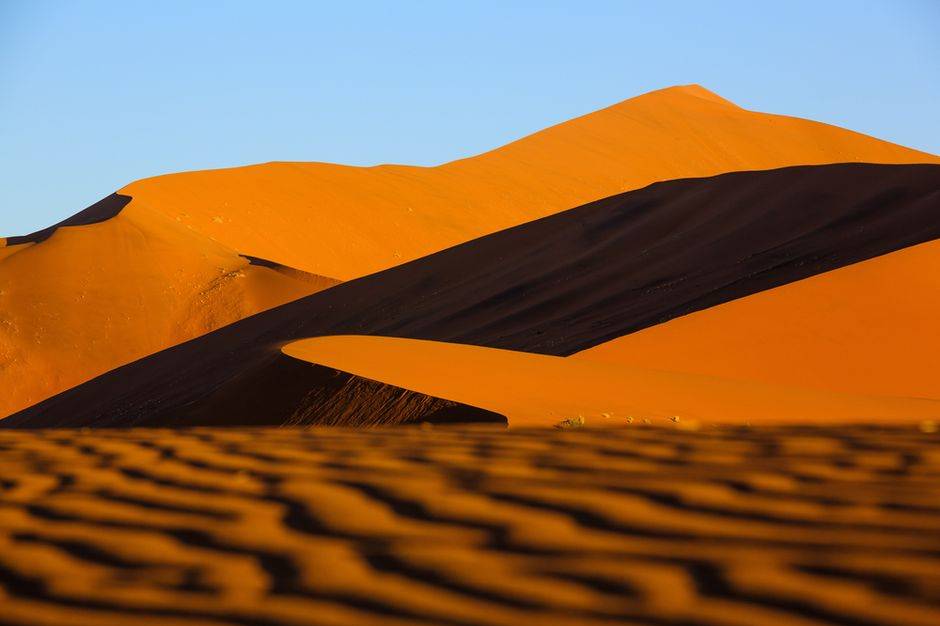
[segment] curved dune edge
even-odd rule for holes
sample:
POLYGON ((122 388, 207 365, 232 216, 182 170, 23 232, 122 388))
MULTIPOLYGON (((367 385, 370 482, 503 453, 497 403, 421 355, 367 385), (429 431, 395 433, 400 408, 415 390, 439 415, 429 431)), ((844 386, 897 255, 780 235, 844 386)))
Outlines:
POLYGON ((894 423, 917 422, 940 418, 940 402, 924 400, 853 395, 647 369, 601 364, 588 361, 450 343, 371 336, 331 336, 306 339, 285 345, 281 351, 292 357, 405 389, 474 406, 506 416, 511 427, 547 427, 580 415, 588 426, 624 426, 630 421, 647 420, 653 423, 750 423, 754 424, 823 423, 894 423))
POLYGON ((940 399, 940 378, 937 374, 937 356, 940 352, 940 241, 935 240, 701 310, 593 347, 572 357, 604 363, 678 371, 771 383, 793 385, 851 393, 940 399))
POLYGON ((940 158, 829 125, 797 118, 747 111, 695 84, 650 92, 543 130, 483 154, 432 167, 393 165, 358 167, 322 163, 278 162, 235 168, 178 173, 135 181, 120 190, 177 221, 235 250, 315 273, 348 281, 481 236, 596 200, 666 180, 712 176, 733 171, 774 169, 788 166, 859 162, 895 164, 940 163, 940 158))

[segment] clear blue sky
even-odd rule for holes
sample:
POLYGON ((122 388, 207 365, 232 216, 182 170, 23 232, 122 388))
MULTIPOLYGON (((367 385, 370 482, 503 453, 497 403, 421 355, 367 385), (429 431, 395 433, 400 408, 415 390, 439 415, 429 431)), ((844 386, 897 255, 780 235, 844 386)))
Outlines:
POLYGON ((162 173, 279 160, 314 160, 361 164, 392 162, 430 165, 481 152, 554 123, 672 83, 698 82, 745 107, 826 121, 934 153, 940 153, 940 3, 936 0, 835 1, 555 2, 275 2, 77 1, 0 0, 0 235, 21 234, 64 218, 133 180, 162 173))

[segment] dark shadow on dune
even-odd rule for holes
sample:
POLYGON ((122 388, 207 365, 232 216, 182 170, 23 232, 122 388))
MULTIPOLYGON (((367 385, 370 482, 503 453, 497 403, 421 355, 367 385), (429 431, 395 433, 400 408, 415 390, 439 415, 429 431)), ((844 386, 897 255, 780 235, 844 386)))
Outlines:
POLYGON ((681 315, 940 237, 940 165, 839 164, 732 173, 709 178, 668 181, 622 194, 486 236, 375 274, 350 281, 251 317, 110 372, 0 421, 0 427, 239 424, 239 415, 253 414, 267 424, 292 422, 297 407, 305 406, 302 423, 320 423, 312 400, 329 388, 322 372, 288 363, 279 347, 298 338, 340 334, 380 335, 454 342, 564 356, 681 315))
POLYGON ((118 215, 132 199, 133 197, 114 193, 70 217, 54 225, 27 235, 7 237, 6 241, 9 246, 27 243, 39 243, 49 238, 58 228, 68 226, 83 226, 103 222, 118 215))
POLYGON ((330 277, 312 273, 266 259, 246 254, 240 254, 240 256, 248 261, 250 265, 267 268, 292 279, 301 281, 316 285, 322 290, 333 286, 343 281, 330 277))
MULTIPOLYGON (((258 376, 253 375, 240 382, 224 386, 208 396, 197 411, 179 421, 180 425, 212 426, 217 425, 262 426, 271 425, 297 426, 318 425, 345 426, 373 426, 406 424, 426 422, 438 424, 479 423, 509 424, 506 417, 493 412, 425 394, 278 354, 258 376), (247 395, 240 392, 244 385, 253 391, 247 395)), ((178 423, 171 418, 166 425, 178 423)))
POLYGON ((260 257, 244 254, 239 255, 246 259, 250 265, 265 267, 276 270, 285 267, 281 264, 260 257))
POLYGON ((306 364, 321 371, 313 375, 326 377, 326 384, 308 385, 301 404, 286 422, 288 426, 301 425, 358 426, 413 424, 425 422, 437 424, 486 423, 509 425, 506 416, 483 409, 414 391, 319 365, 306 364))

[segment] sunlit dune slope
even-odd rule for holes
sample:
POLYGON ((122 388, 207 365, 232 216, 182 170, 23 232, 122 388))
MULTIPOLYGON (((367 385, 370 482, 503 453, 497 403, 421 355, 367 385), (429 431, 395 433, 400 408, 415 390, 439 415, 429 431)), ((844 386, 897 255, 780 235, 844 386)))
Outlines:
POLYGON ((391 165, 364 168, 318 163, 274 163, 229 169, 173 174, 134 182, 120 191, 239 251, 338 279, 355 278, 517 224, 658 181, 742 170, 769 169, 792 165, 846 162, 899 163, 940 163, 939 158, 838 128, 805 120, 744 110, 696 85, 654 91, 558 125, 481 155, 432 168, 391 165))
POLYGON ((65 226, 0 251, 0 283, 0 416, 16 411, 122 364, 202 334, 262 310, 300 297, 336 282, 294 275, 252 263, 225 247, 133 201, 114 217, 80 226, 65 226))
POLYGON ((940 238, 940 166, 841 164, 725 174, 713 177, 662 182, 492 234, 274 308, 117 369, 6 418, 1 426, 98 426, 295 423, 298 413, 316 422, 318 402, 328 400, 330 383, 316 368, 281 354, 280 347, 298 339, 330 335, 383 335, 469 344, 565 356, 664 321, 867 259, 940 238))
MULTIPOLYGON (((286 345, 282 350, 289 356, 375 381, 489 410, 507 416, 510 426, 550 426, 568 418, 582 417, 588 425, 611 426, 627 424, 627 419, 664 423, 673 419, 712 423, 778 423, 912 421, 940 418, 940 401, 858 396, 601 363, 591 361, 464 345, 387 337, 335 336, 306 339, 286 345)), ((377 413, 383 410, 381 403, 374 408, 377 413)))
POLYGON ((611 341, 577 354, 574 358, 634 366, 671 369, 681 371, 850 392, 940 399, 938 360, 940 350, 940 242, 932 241, 710 308, 611 341))

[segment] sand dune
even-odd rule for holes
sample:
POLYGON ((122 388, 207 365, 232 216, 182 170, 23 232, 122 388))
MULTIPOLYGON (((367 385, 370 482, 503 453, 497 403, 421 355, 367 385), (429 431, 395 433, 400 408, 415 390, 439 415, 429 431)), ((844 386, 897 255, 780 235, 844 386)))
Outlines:
POLYGON ((134 203, 124 209, 122 203, 115 214, 99 221, 86 221, 84 226, 68 225, 23 239, 0 264, 0 415, 7 415, 125 363, 202 334, 252 314, 314 292, 336 281, 290 276, 269 267, 253 264, 233 251, 134 203))
POLYGON ((694 84, 651 92, 558 125, 480 155, 431 168, 388 165, 364 168, 318 163, 274 163, 237 168, 175 174, 138 181, 120 190, 236 250, 316 273, 345 280, 360 277, 495 231, 662 180, 716 175, 724 172, 843 162, 898 163, 940 163, 940 158, 827 125, 795 118, 747 111, 694 84))
POLYGON ((822 427, 682 430, 636 426, 614 431, 447 429, 241 429, 0 432, 0 623, 15 625, 230 625, 303 626, 312 625, 585 626, 623 624, 935 626, 940 620, 940 438, 910 428, 822 427))
POLYGON ((0 387, 16 389, 0 400, 0 417, 115 367, 264 309, 346 279, 354 279, 492 232, 659 180, 792 165, 857 161, 880 163, 940 163, 937 157, 815 122, 747 111, 695 85, 655 91, 545 130, 485 154, 431 168, 395 166, 364 168, 318 163, 278 163, 222 170, 176 174, 138 181, 59 225, 29 236, 8 238, 0 249, 0 387), (303 277, 299 285, 243 263, 239 254, 274 261, 289 278, 303 277), (225 281, 236 272, 245 272, 246 281, 225 281), (52 353, 63 348, 70 355, 60 360, 52 353), (191 309, 195 319, 177 325, 191 309))
POLYGON ((701 374, 858 393, 940 399, 940 380, 936 365, 940 347, 940 242, 933 241, 700 311, 594 347, 574 356, 604 363, 671 369, 701 374))
MULTIPOLYGON (((371 334, 463 343, 564 356, 681 315, 940 237, 938 214, 940 167, 846 164, 727 174, 711 178, 664 182, 509 229, 286 304, 116 370, 3 420, 3 426, 255 424, 283 424, 299 412, 315 412, 308 399, 322 400, 323 372, 281 354, 280 347, 294 340, 323 335, 371 334)), ((893 367, 875 359, 872 367, 893 367)))
MULTIPOLYGON (((591 426, 616 427, 642 421, 665 425, 671 421, 692 427, 718 423, 793 423, 796 415, 802 424, 819 423, 829 424, 866 422, 893 424, 940 419, 940 401, 931 401, 829 393, 805 389, 594 362, 587 359, 566 358, 474 346, 398 338, 358 336, 335 336, 306 339, 286 345, 282 351, 289 356, 367 379, 480 408, 505 416, 510 427, 550 427, 568 419, 578 419, 591 426)), ((422 422, 425 407, 417 407, 409 420, 422 422)), ((370 402, 374 413, 384 412, 380 402, 370 402)), ((368 397, 357 400, 368 406, 368 397)))

